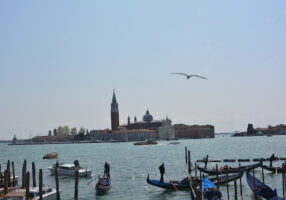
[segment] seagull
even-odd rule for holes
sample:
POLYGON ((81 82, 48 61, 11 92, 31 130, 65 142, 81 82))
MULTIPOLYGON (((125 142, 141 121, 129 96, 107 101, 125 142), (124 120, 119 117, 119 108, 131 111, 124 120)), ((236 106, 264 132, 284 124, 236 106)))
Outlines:
POLYGON ((198 75, 192 74, 188 74, 190 75, 183 73, 170 73, 173 74, 177 74, 186 76, 187 80, 188 79, 191 77, 196 77, 204 79, 208 79, 206 78, 198 75))

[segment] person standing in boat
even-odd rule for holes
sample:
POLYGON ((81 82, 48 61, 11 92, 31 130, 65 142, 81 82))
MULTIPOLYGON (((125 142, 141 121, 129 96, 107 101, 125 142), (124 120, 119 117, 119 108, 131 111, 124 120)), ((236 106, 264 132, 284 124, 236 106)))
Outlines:
POLYGON ((165 169, 164 164, 163 162, 159 167, 160 175, 160 182, 164 182, 164 177, 163 177, 165 173, 165 169))
POLYGON ((208 155, 203 159, 205 164, 205 170, 207 168, 208 158, 209 156, 208 155))
POLYGON ((272 165, 273 161, 277 159, 277 156, 276 158, 274 152, 269 159, 270 163, 270 167, 272 167, 272 165))
POLYGON ((75 170, 79 170, 80 169, 79 162, 78 160, 75 160, 74 163, 75 170))
POLYGON ((109 180, 110 178, 110 164, 106 162, 105 161, 104 168, 104 174, 109 180))

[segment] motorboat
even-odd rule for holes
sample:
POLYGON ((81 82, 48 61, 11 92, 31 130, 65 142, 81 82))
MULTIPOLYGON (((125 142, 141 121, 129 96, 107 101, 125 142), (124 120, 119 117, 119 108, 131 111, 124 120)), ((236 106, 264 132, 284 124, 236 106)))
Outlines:
MULTIPOLYGON (((74 161, 75 164, 65 164, 59 163, 58 165, 57 172, 58 170, 58 175, 65 176, 75 176, 75 172, 78 171, 79 175, 79 177, 90 177, 92 172, 91 171, 81 167, 80 165, 79 167, 78 161, 74 161)), ((58 164, 51 165, 53 166, 48 167, 48 169, 51 173, 51 175, 54 175, 55 173, 56 165, 58 164)))
POLYGON ((54 159, 58 157, 58 153, 57 152, 54 152, 46 154, 43 156, 43 159, 54 159))
MULTIPOLYGON (((0 196, 0 200, 28 200, 26 197, 26 189, 24 188, 10 188, 7 194, 1 197, 0 196)), ((49 186, 43 186, 42 189, 42 199, 45 200, 56 200, 57 195, 56 190, 52 188, 49 186)), ((29 190, 29 200, 38 200, 40 199, 39 192, 39 187, 31 187, 29 190)), ((1 193, 3 192, 1 191, 0 191, 1 193)))
POLYGON ((134 145, 154 145, 158 144, 155 140, 149 139, 148 139, 144 141, 135 142, 134 145))

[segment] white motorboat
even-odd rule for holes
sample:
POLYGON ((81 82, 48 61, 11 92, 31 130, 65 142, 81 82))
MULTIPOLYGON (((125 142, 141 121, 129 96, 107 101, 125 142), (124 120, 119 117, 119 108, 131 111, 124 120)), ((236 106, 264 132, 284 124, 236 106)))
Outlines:
MULTIPOLYGON (((0 197, 1 200, 27 200, 26 197, 26 189, 20 188, 11 188, 6 195, 2 197, 0 197)), ((57 194, 56 195, 56 190, 48 186, 43 186, 42 189, 42 194, 43 200, 56 200, 57 194)), ((38 200, 40 199, 39 192, 39 187, 31 187, 29 191, 29 200, 38 200)))
MULTIPOLYGON (((65 176, 75 176, 75 172, 78 171, 79 173, 79 177, 87 177, 91 176, 91 170, 88 170, 83 168, 79 166, 77 166, 73 164, 59 164, 58 169, 58 175, 65 176)), ((55 173, 56 164, 55 164, 50 167, 48 167, 48 169, 51 173, 51 175, 54 175, 55 173)))

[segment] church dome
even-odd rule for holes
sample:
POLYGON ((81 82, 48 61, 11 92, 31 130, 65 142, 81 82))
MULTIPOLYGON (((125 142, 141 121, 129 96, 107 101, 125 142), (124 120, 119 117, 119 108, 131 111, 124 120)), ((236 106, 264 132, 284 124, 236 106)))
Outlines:
POLYGON ((143 121, 148 122, 149 122, 153 121, 153 117, 149 112, 149 110, 147 110, 145 115, 143 117, 143 121))

